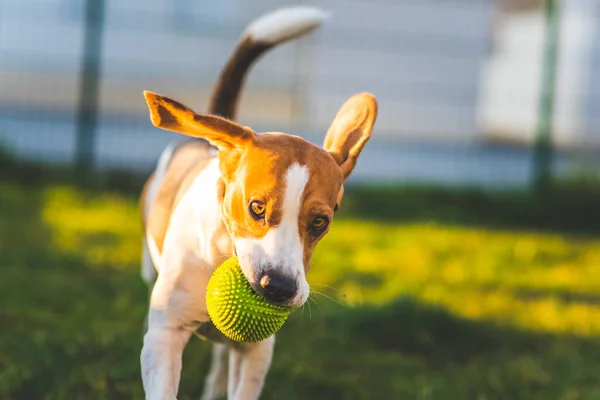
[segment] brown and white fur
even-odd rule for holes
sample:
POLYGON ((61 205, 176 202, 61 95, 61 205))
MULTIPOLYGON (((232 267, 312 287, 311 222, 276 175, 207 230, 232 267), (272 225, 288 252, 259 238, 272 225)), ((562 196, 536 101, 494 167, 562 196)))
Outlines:
POLYGON ((145 233, 143 251, 142 276, 151 288, 147 327, 141 357, 143 385, 148 399, 175 399, 178 391, 184 346, 194 333, 215 342, 213 360, 206 382, 204 398, 211 399, 226 395, 230 399, 256 399, 260 395, 273 353, 274 337, 258 343, 243 345, 228 341, 214 329, 206 310, 205 295, 208 280, 217 266, 227 258, 237 254, 244 274, 255 290, 271 301, 291 307, 300 307, 309 297, 309 287, 306 278, 313 249, 327 231, 343 195, 343 182, 353 170, 360 152, 370 136, 377 114, 377 102, 371 94, 364 93, 353 96, 341 107, 326 135, 323 148, 292 135, 272 132, 259 134, 234 122, 239 95, 246 74, 254 61, 270 48, 311 31, 323 22, 324 14, 315 8, 294 7, 273 12, 262 17, 248 27, 222 73, 214 91, 208 114, 199 114, 175 100, 150 92, 144 92, 152 123, 159 128, 178 132, 193 138, 169 146, 163 153, 155 171, 147 181, 142 194, 141 203, 145 233))

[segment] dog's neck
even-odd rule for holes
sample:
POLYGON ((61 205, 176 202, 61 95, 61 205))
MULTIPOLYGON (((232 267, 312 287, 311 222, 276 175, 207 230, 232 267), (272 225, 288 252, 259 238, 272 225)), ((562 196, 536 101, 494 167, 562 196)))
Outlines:
POLYGON ((195 179, 193 185, 182 201, 182 214, 187 214, 187 219, 183 222, 195 227, 197 240, 197 254, 203 259, 212 261, 212 265, 216 267, 222 263, 225 259, 234 255, 233 239, 224 220, 221 209, 222 199, 223 180, 219 168, 219 160, 215 157, 195 179))

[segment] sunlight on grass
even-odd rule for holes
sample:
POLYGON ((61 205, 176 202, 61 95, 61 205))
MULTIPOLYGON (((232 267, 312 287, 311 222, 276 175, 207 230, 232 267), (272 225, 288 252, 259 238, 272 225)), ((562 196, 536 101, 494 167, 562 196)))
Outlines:
MULTIPOLYGON (((383 304, 407 294, 427 303, 442 306, 459 316, 537 331, 558 332, 588 335, 600 333, 600 262, 600 241, 531 232, 496 231, 423 223, 404 225, 386 225, 354 220, 336 220, 329 234, 318 247, 313 259, 309 280, 315 289, 346 305, 383 304)), ((84 195, 68 187, 54 187, 44 192, 43 218, 52 230, 52 244, 63 252, 81 257, 92 266, 115 269, 138 268, 140 251, 140 226, 136 202, 116 195, 84 195)), ((330 301, 324 297, 312 295, 318 302, 330 301)))
POLYGON ((350 220, 335 221, 329 234, 319 246, 315 254, 309 279, 316 289, 351 305, 367 303, 384 304, 403 294, 409 294, 427 303, 441 305, 464 317, 486 320, 536 331, 567 332, 582 335, 597 334, 600 330, 600 268, 600 241, 528 232, 491 231, 431 224, 386 225, 350 220))
POLYGON ((129 268, 138 268, 141 251, 141 230, 140 219, 136 203, 115 195, 83 195, 72 188, 66 187, 53 187, 45 191, 44 198, 43 216, 44 220, 52 229, 52 239, 53 245, 59 248, 62 252, 80 257, 92 266, 97 265, 116 269, 129 268))

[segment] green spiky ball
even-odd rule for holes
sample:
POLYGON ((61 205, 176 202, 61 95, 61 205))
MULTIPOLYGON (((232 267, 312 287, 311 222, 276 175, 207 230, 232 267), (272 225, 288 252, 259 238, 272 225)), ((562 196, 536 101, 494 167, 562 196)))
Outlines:
POLYGON ((272 304, 254 291, 244 276, 238 261, 237 257, 232 257, 219 266, 215 271, 209 281, 206 296, 206 301, 208 313, 215 327, 227 337, 235 341, 245 343, 251 343, 264 340, 276 333, 283 325, 291 312, 289 308, 272 304))

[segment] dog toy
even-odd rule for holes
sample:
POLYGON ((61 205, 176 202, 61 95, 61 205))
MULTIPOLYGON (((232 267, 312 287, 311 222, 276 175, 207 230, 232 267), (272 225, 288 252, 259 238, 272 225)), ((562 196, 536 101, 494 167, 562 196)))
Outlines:
POLYGON ((281 328, 292 311, 288 308, 273 304, 254 291, 241 270, 237 257, 232 257, 227 260, 216 269, 209 281, 206 296, 206 303, 209 316, 217 329, 228 338, 238 342, 247 343, 259 342, 271 336, 281 328))

